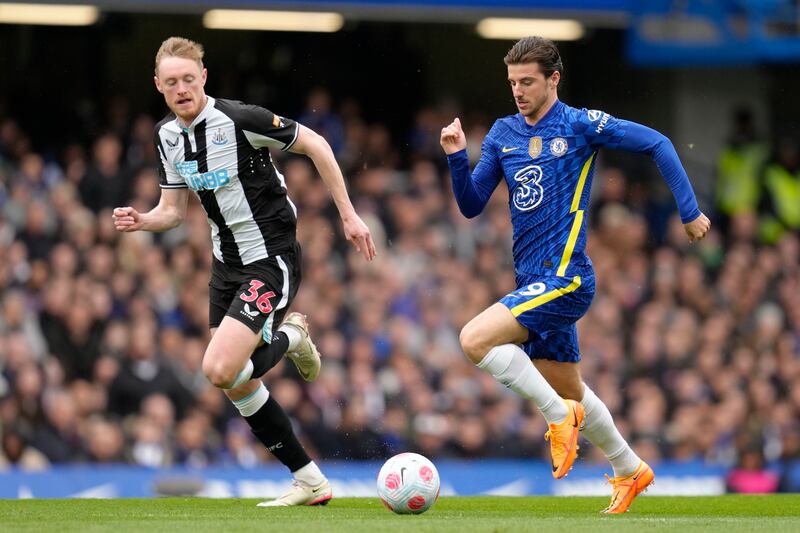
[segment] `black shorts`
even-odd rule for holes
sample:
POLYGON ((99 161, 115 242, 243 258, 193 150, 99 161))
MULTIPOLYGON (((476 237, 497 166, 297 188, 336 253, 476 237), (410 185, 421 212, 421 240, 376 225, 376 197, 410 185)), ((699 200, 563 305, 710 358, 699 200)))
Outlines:
POLYGON ((225 316, 229 316, 243 323, 255 333, 260 331, 265 342, 269 343, 275 330, 280 324, 296 294, 301 280, 301 250, 299 244, 295 242, 295 249, 291 252, 269 257, 241 267, 232 266, 213 259, 211 278, 209 283, 210 293, 209 326, 214 329, 219 326, 225 316))

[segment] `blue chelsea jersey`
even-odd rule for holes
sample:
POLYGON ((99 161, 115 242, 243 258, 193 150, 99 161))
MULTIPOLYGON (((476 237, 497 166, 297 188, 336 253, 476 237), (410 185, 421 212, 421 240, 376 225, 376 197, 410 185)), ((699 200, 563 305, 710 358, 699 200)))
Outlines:
POLYGON ((498 119, 484 139, 481 158, 470 178, 467 164, 464 176, 465 151, 449 156, 455 194, 464 215, 473 216, 480 212, 501 178, 505 179, 509 192, 509 205, 513 228, 513 255, 517 274, 532 274, 566 276, 585 275, 592 272, 592 264, 585 252, 586 236, 586 214, 597 152, 601 147, 616 148, 650 154, 655 160, 677 199, 685 223, 700 215, 691 186, 669 140, 656 131, 636 123, 617 119, 602 111, 573 108, 557 100, 552 108, 533 126, 528 125, 521 114, 498 119))
POLYGON ((513 229, 513 251, 517 272, 565 275, 581 274, 591 267, 591 262, 584 252, 586 237, 584 217, 592 181, 596 151, 603 142, 619 132, 619 123, 607 114, 595 111, 577 110, 557 101, 547 114, 534 126, 529 126, 520 114, 497 120, 484 141, 483 149, 487 162, 494 161, 505 179, 509 192, 509 200, 513 229))

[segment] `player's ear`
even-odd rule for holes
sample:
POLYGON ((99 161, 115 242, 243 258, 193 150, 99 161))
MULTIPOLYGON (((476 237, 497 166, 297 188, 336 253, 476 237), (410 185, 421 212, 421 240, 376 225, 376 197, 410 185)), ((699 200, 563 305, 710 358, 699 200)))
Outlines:
POLYGON ((153 81, 154 79, 154 83, 158 91, 163 94, 163 92, 158 76, 154 76, 153 81))
POLYGON ((561 76, 559 71, 554 71, 550 77, 551 88, 556 89, 559 84, 560 80, 560 76, 561 76))
POLYGON ((204 88, 207 78, 207 69, 205 68, 203 68, 201 74, 202 85, 204 88))

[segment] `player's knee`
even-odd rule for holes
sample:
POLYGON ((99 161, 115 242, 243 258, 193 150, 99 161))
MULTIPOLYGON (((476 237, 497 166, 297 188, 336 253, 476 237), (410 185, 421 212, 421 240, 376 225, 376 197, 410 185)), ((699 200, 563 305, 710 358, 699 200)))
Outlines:
POLYGON ((233 366, 227 363, 221 358, 210 357, 207 353, 203 360, 202 369, 204 374, 212 385, 216 387, 225 389, 229 388, 236 378, 240 369, 233 368, 233 366))
POLYGON ((491 347, 486 345, 484 338, 478 329, 470 324, 467 324, 461 331, 459 339, 463 350, 465 354, 473 363, 478 364, 484 357, 491 347))

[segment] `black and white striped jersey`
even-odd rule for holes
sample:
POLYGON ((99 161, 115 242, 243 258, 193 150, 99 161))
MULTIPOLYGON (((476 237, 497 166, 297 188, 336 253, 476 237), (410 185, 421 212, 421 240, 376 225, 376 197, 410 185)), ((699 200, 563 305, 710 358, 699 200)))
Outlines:
POLYGON ((278 116, 263 108, 225 99, 215 99, 209 96, 205 107, 188 128, 183 126, 172 112, 155 126, 154 142, 160 155, 160 184, 162 188, 190 188, 196 193, 206 211, 211 229, 213 252, 217 259, 232 266, 246 265, 258 260, 293 250, 296 234, 297 209, 288 197, 284 177, 274 166, 269 153, 269 147, 288 150, 297 139, 299 126, 296 122, 278 116))

